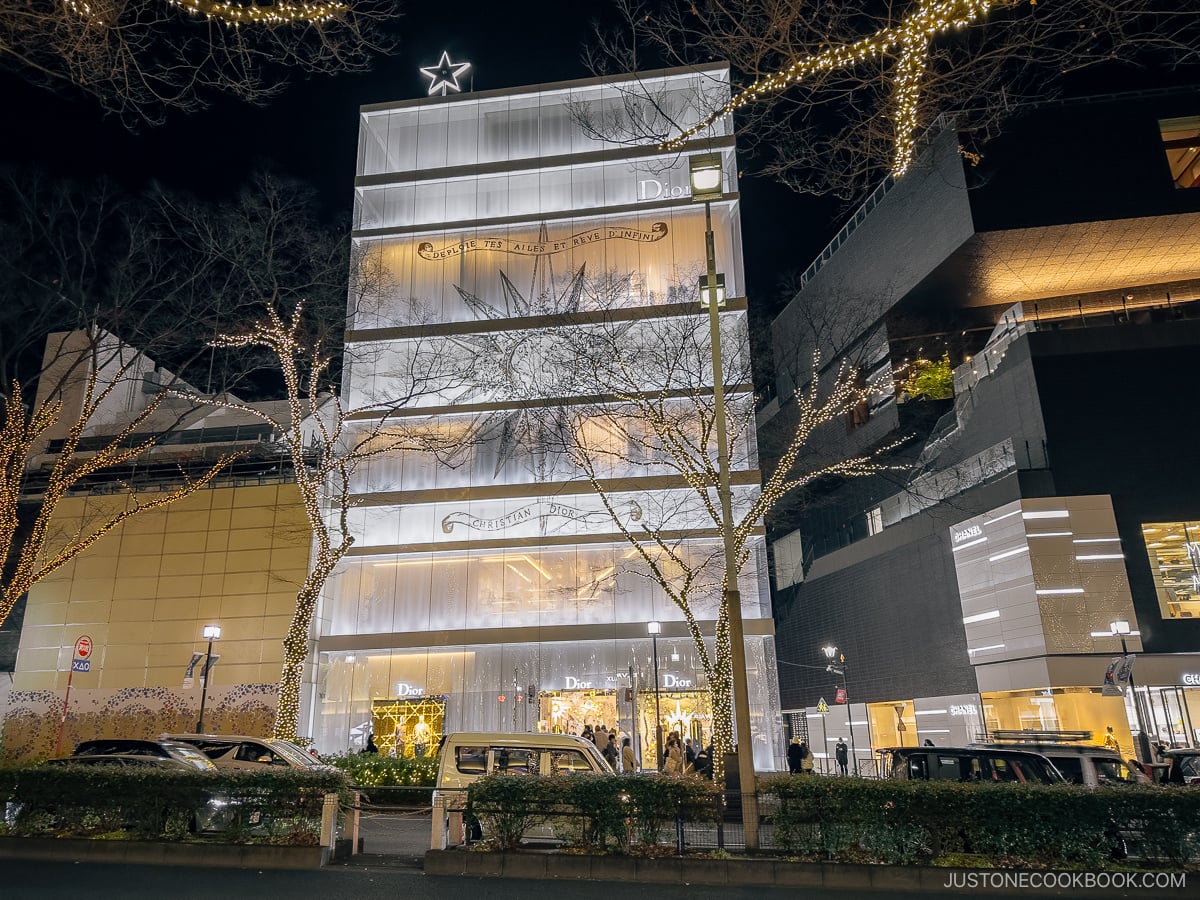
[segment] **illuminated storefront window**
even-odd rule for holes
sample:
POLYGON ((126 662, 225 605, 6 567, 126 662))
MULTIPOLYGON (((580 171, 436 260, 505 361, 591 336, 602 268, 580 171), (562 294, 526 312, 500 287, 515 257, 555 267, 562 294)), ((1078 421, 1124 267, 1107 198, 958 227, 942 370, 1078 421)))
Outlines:
POLYGON ((1146 523, 1142 528, 1161 611, 1164 618, 1180 619, 1200 618, 1200 520, 1164 523, 1146 523))
POLYGON ((1134 756, 1134 742, 1130 721, 1135 721, 1122 698, 1102 696, 1100 688, 1056 688, 1051 689, 982 693, 984 720, 988 732, 1005 731, 1044 731, 1091 732, 1095 743, 1101 743, 1108 727, 1112 727, 1124 756, 1134 756))

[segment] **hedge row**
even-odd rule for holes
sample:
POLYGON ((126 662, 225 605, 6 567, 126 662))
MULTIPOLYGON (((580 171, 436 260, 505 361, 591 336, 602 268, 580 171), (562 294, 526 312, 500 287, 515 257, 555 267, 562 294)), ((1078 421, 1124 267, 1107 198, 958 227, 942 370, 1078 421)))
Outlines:
POLYGON ((1094 865, 1127 855, 1181 868, 1200 863, 1200 791, 1148 785, 1089 789, 1073 786, 963 784, 943 782, 909 782, 791 776, 765 778, 759 790, 779 799, 770 817, 777 846, 785 851, 816 858, 894 863, 923 862, 957 853, 981 856, 995 866, 1094 865))
POLYGON ((438 757, 415 757, 396 758, 374 754, 353 753, 339 756, 323 756, 322 761, 338 768, 345 772, 354 786, 367 788, 374 787, 435 787, 439 762, 438 757))
POLYGON ((275 770, 259 772, 181 772, 147 768, 83 765, 0 769, 0 803, 5 811, 0 833, 19 836, 92 837, 117 839, 180 840, 195 832, 201 819, 213 814, 219 830, 211 836, 221 842, 317 845, 324 798, 329 792, 346 796, 347 783, 342 773, 275 770))
POLYGON ((569 844, 595 850, 622 850, 635 841, 643 845, 658 845, 661 832, 678 817, 691 821, 713 821, 719 816, 718 793, 711 782, 689 778, 666 778, 655 775, 600 776, 582 774, 565 776, 489 775, 472 784, 468 790, 467 814, 480 821, 485 835, 498 850, 516 848, 523 834, 542 825, 552 828, 555 836, 569 844))

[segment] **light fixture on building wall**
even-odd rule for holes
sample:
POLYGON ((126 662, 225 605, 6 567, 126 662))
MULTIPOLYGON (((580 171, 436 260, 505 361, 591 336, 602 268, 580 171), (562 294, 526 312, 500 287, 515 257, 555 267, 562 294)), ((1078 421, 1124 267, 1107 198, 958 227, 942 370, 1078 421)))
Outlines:
POLYGON ((1129 659, 1126 639, 1133 634, 1129 620, 1115 620, 1110 623, 1110 631, 1113 636, 1119 638, 1123 657, 1122 664, 1127 668, 1129 688, 1132 692, 1139 733, 1137 743, 1137 752, 1139 759, 1145 762, 1150 762, 1153 758, 1150 747, 1149 738, 1146 730, 1141 701, 1137 692, 1133 672, 1133 661, 1129 659))
POLYGON ((202 694, 196 731, 199 735, 204 733, 204 719, 208 684, 214 662, 212 650, 213 642, 220 639, 222 630, 219 625, 211 624, 203 627, 202 636, 208 640, 204 667, 201 674, 202 684, 202 694))
POLYGON ((681 657, 676 647, 673 645, 670 657, 671 661, 675 663, 679 662, 681 657))
POLYGON ((723 274, 719 273, 715 276, 716 285, 715 290, 711 289, 707 275, 701 275, 698 280, 701 308, 708 309, 712 297, 715 293, 717 306, 719 309, 724 308, 726 301, 725 279, 723 274))
MULTIPOLYGON (((720 322, 718 312, 723 299, 717 294, 724 281, 716 269, 715 244, 711 215, 711 202, 724 198, 724 173, 722 156, 718 154, 700 154, 689 158, 689 174, 693 201, 705 203, 705 251, 706 273, 702 281, 709 324, 712 361, 714 416, 717 445, 718 485, 724 555, 724 584, 723 601, 729 628, 729 669, 731 673, 734 728, 739 775, 744 844, 748 851, 757 850, 759 817, 749 709, 747 667, 735 545, 723 367, 722 362, 720 322)), ((715 651, 719 656, 724 652, 719 641, 715 651)))
POLYGON ((656 723, 655 729, 656 749, 656 760, 657 770, 661 771, 663 767, 663 734, 660 701, 660 685, 657 646, 657 639, 662 629, 661 623, 657 621, 651 621, 647 623, 647 632, 652 636, 655 705, 656 723))
POLYGON ((689 177, 693 201, 706 202, 723 198, 723 177, 722 160, 720 154, 701 154, 689 157, 689 177))
POLYGON ((859 775, 859 771, 854 733, 852 708, 848 692, 848 683, 846 658, 844 654, 839 654, 838 648, 830 643, 821 648, 828 661, 826 672, 841 676, 842 680, 841 689, 845 699, 851 753, 855 777, 859 775))

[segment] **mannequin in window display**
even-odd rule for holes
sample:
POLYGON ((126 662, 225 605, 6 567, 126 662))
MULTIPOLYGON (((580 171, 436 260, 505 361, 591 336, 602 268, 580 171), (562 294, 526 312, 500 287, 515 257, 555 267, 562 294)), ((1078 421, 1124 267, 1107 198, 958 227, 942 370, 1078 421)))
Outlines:
POLYGON ((415 757, 424 757, 428 746, 430 735, 430 727, 425 721, 423 713, 419 717, 413 731, 414 751, 415 757))
POLYGON ((404 727, 400 722, 395 725, 393 738, 394 750, 393 755, 399 758, 403 758, 405 754, 407 741, 404 727))

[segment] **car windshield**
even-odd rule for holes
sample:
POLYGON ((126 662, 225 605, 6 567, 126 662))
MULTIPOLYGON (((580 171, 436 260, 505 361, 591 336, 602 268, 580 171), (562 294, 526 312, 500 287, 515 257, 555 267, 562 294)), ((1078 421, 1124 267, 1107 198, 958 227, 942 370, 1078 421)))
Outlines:
POLYGON ((214 770, 215 766, 205 754, 190 746, 180 743, 166 745, 173 757, 205 771, 214 770))
POLYGON ((296 766, 313 767, 320 765, 320 762, 297 746, 288 742, 279 740, 271 740, 266 742, 270 748, 296 766))
POLYGON ((1115 784, 1125 784, 1134 782, 1134 776, 1125 764, 1114 759, 1093 758, 1095 768, 1097 783, 1102 785, 1115 784))

